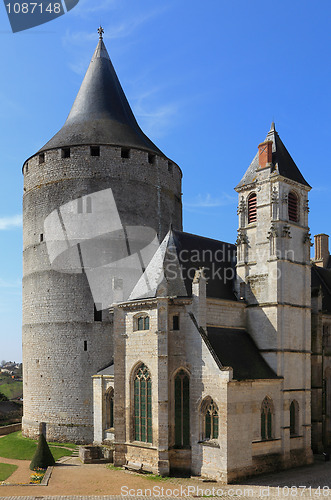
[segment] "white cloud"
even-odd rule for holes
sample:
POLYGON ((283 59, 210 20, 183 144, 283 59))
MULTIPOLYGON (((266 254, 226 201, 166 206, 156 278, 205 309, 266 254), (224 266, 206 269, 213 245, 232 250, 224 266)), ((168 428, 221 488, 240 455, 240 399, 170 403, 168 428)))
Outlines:
POLYGON ((0 218, 0 230, 5 230, 17 227, 21 227, 22 225, 22 215, 13 215, 15 216, 1 217, 0 218))
MULTIPOLYGON (((160 15, 166 10, 167 6, 163 6, 156 9, 138 15, 134 11, 130 17, 126 12, 125 20, 117 22, 117 23, 102 25, 104 30, 103 37, 106 40, 113 40, 122 38, 126 38, 132 35, 136 29, 151 19, 160 15)), ((88 42, 97 40, 98 35, 96 29, 90 32, 82 31, 75 31, 67 30, 62 39, 64 46, 72 46, 73 44, 81 46, 83 42, 88 42)), ((86 10, 81 8, 79 12, 84 15, 86 14, 90 15, 91 12, 100 10, 99 4, 95 7, 86 7, 86 10)), ((104 10, 107 10, 113 2, 111 1, 106 1, 102 3, 104 10)), ((72 12, 76 10, 74 8, 72 12)))
POLYGON ((173 103, 155 105, 154 109, 150 106, 145 105, 141 98, 137 103, 133 104, 134 113, 139 123, 147 136, 151 136, 155 138, 161 138, 173 122, 174 118, 177 113, 177 106, 173 103))
POLYGON ((78 5, 70 12, 77 16, 86 17, 91 14, 95 12, 100 12, 106 10, 115 9, 118 4, 118 0, 101 0, 97 2, 94 2, 90 0, 79 0, 78 5))
POLYGON ((21 288, 22 284, 21 280, 17 279, 12 281, 7 281, 0 278, 0 288, 15 288, 13 289, 21 288))
POLYGON ((184 208, 213 208, 217 207, 224 206, 236 203, 237 199, 235 196, 231 196, 226 193, 221 193, 220 197, 213 197, 208 193, 205 195, 198 194, 194 200, 187 202, 184 201, 184 208))

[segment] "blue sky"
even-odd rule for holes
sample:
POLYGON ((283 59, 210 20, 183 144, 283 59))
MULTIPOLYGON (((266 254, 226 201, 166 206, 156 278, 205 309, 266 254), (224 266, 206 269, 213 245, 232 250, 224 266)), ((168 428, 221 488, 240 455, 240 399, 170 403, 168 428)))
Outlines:
POLYGON ((183 171, 184 229, 188 231, 226 241, 235 242, 237 225, 237 198, 233 188, 240 180, 274 120, 279 134, 306 179, 313 188, 310 194, 310 226, 312 234, 330 231, 329 200, 331 191, 329 147, 330 137, 330 96, 331 2, 327 0, 278 0, 272 4, 257 0, 80 0, 79 5, 62 17, 36 28, 15 34, 11 32, 4 5, 0 5, 0 58, 2 66, 0 84, 1 143, 0 226, 0 359, 21 361, 21 309, 22 243, 21 232, 22 164, 52 137, 60 129, 68 114, 98 40, 97 29, 101 22, 105 30, 104 39, 114 66, 140 126, 166 155, 179 164, 183 171))

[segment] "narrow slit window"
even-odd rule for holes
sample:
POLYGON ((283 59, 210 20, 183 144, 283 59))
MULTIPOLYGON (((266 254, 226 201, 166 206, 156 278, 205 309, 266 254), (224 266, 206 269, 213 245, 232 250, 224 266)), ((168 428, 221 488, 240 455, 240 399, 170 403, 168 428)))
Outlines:
POLYGON ((97 322, 101 322, 102 320, 102 305, 100 303, 96 303, 95 305, 94 303, 94 321, 97 322))
POLYGON ((130 149, 128 148, 121 148, 121 157, 124 158, 130 158, 130 149))
POLYGON ((62 148, 61 153, 61 157, 64 158, 70 158, 70 148, 62 148))
POLYGON ((150 154, 149 152, 148 157, 148 162, 151 164, 155 164, 156 156, 155 154, 150 154))
POLYGON ((45 155, 44 153, 40 153, 39 156, 39 164, 41 164, 45 162, 45 155))
POLYGON ((288 212, 289 220, 294 222, 298 222, 298 199, 295 193, 291 192, 288 195, 288 212))
POLYGON ((249 196, 248 201, 248 223, 256 222, 257 218, 257 198, 256 193, 253 193, 249 196))
POLYGON ((83 213, 83 200, 81 197, 77 199, 77 213, 83 213))
POLYGON ((173 318, 173 330, 179 330, 179 315, 174 315, 173 318))
POLYGON ((28 164, 26 164, 25 171, 26 174, 28 174, 28 164))
POLYGON ((100 147, 98 146, 91 146, 90 149, 90 155, 96 157, 100 156, 100 147))
POLYGON ((85 339, 84 344, 84 351, 87 351, 87 342, 85 339))
POLYGON ((43 233, 41 233, 40 236, 40 242, 43 242, 44 238, 43 233))
POLYGON ((292 401, 290 405, 290 436, 294 436, 298 434, 298 405, 296 401, 292 401))

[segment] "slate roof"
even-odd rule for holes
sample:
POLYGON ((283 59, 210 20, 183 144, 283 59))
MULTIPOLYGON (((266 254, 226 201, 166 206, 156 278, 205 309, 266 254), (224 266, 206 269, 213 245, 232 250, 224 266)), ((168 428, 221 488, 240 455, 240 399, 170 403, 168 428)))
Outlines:
POLYGON ((311 271, 311 282, 312 294, 317 291, 321 288, 322 294, 322 309, 324 312, 331 313, 331 268, 324 268, 314 265, 313 264, 311 271))
POLYGON ((234 293, 236 253, 236 246, 232 244, 176 230, 170 229, 142 275, 130 296, 130 300, 155 297, 164 285, 167 296, 187 297, 192 295, 192 283, 196 270, 203 267, 207 283, 206 289, 207 297, 236 301, 237 299, 234 293))
MULTIPOLYGON (((272 123, 270 131, 269 131, 265 140, 273 142, 272 149, 272 162, 274 166, 273 172, 286 178, 297 182, 306 186, 310 187, 302 175, 291 156, 284 145, 275 129, 274 123, 272 123)), ((244 176, 236 187, 237 189, 245 185, 253 183, 256 179, 256 173, 259 166, 259 153, 257 153, 244 176)))
POLYGON ((97 372, 97 375, 114 375, 114 361, 111 362, 111 363, 102 369, 97 372))
POLYGON ((93 56, 79 91, 67 119, 60 131, 39 150, 42 151, 53 148, 66 147, 77 145, 108 145, 137 148, 164 155, 142 131, 135 118, 121 86, 102 39, 100 39, 93 56))
POLYGON ((234 291, 235 265, 236 263, 236 246, 232 244, 176 230, 172 230, 173 240, 177 253, 179 262, 182 269, 182 274, 186 290, 189 297, 192 293, 192 282, 195 271, 204 266, 204 273, 207 279, 207 296, 213 298, 218 298, 228 300, 237 300, 234 291))
POLYGON ((279 377, 276 374, 263 358, 253 340, 245 330, 228 328, 208 327, 207 329, 209 341, 220 362, 224 366, 231 366, 233 369, 233 379, 238 380, 267 379, 275 379, 279 377))

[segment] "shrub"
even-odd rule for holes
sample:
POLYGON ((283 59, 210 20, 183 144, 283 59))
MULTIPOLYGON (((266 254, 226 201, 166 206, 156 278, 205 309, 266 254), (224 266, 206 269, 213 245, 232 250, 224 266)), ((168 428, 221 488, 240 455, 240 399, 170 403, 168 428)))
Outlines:
POLYGON ((38 445, 36 451, 30 464, 30 470, 34 470, 38 468, 45 469, 49 466, 55 465, 55 461, 45 438, 43 434, 40 434, 38 441, 38 445))

